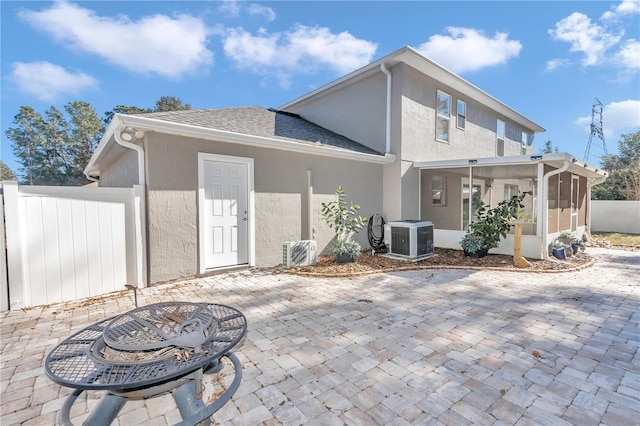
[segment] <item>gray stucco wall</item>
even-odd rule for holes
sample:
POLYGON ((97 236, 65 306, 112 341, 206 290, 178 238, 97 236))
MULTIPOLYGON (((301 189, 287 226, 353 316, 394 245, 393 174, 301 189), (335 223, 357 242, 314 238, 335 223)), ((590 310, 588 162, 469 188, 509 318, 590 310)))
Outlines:
MULTIPOLYGON (((317 240, 319 251, 329 248, 333 233, 320 218, 320 202, 335 200, 334 193, 339 184, 344 186, 350 201, 360 204, 363 217, 382 212, 382 166, 373 164, 314 156, 278 150, 176 137, 149 132, 147 146, 149 254, 150 282, 159 282, 193 275, 198 272, 198 216, 197 199, 198 177, 198 152, 254 158, 255 210, 255 249, 257 266, 273 266, 282 262, 282 242, 312 238, 317 240), (307 194, 307 170, 312 170, 313 200, 312 221, 315 235, 308 235, 307 194)), ((361 231, 356 239, 367 247, 366 231, 361 231)))
POLYGON ((394 77, 402 81, 401 91, 402 103, 402 159, 409 161, 432 161, 480 157, 492 157, 496 155, 496 133, 497 119, 505 120, 505 155, 521 155, 521 139, 522 131, 531 132, 499 115, 494 111, 468 97, 406 65, 400 65, 394 68, 394 77), (435 130, 436 113, 435 107, 438 89, 452 96, 450 143, 436 141, 435 130), (466 102, 466 125, 464 130, 456 126, 456 109, 457 99, 466 102))
MULTIPOLYGON (((521 154, 521 139, 522 131, 532 132, 499 115, 494 111, 463 94, 429 77, 406 65, 402 64, 394 67, 394 94, 400 98, 401 120, 393 122, 394 131, 399 128, 399 143, 394 140, 392 146, 397 147, 395 153, 399 155, 403 162, 434 161, 456 159, 490 157, 496 156, 496 130, 498 117, 505 122, 505 156, 521 154), (438 141, 435 134, 436 112, 436 100, 438 89, 451 95, 452 101, 450 133, 450 143, 438 141), (466 102, 466 125, 464 129, 458 128, 456 124, 457 112, 457 99, 466 102)), ((416 196, 418 192, 419 172, 404 166, 401 176, 402 188, 401 215, 403 219, 415 218, 419 211, 420 198, 416 196)), ((450 229, 456 229, 447 217, 438 218, 436 214, 437 220, 443 220, 450 229)), ((421 210, 422 216, 427 219, 425 210, 421 210)), ((459 227, 459 218, 456 218, 457 227, 459 227)))
POLYGON ((299 114, 304 118, 312 122, 358 142, 379 152, 384 152, 386 143, 386 77, 380 72, 358 81, 342 90, 333 90, 319 98, 304 103, 288 110, 299 114))
MULTIPOLYGON (((418 217, 420 199, 418 195, 419 173, 411 167, 412 162, 495 156, 497 147, 496 127, 498 117, 505 122, 505 156, 521 154, 521 139, 522 131, 532 132, 498 114, 480 103, 405 64, 398 64, 392 68, 392 88, 391 153, 397 155, 398 163, 384 166, 384 215, 387 220, 411 219, 418 217), (452 96, 450 143, 444 143, 436 140, 435 133, 436 114, 435 109, 437 90, 441 90, 452 96), (466 102, 466 129, 459 129, 456 124, 456 112, 457 99, 466 102)), ((299 113, 305 118, 380 151, 385 151, 386 95, 386 78, 381 71, 339 90, 334 90, 319 98, 304 102, 291 111, 299 113)))
POLYGON ((138 184, 138 154, 132 150, 127 150, 121 157, 102 172, 100 178, 99 185, 103 187, 121 187, 126 188, 138 184))

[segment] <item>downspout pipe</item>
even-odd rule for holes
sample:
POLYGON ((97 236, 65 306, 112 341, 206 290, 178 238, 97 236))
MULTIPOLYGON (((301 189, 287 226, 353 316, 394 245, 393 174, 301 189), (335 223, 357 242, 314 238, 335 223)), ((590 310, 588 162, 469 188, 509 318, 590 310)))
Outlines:
POLYGON ((121 120, 113 134, 115 142, 122 147, 136 151, 138 162, 138 183, 142 191, 141 202, 138 221, 140 228, 136 240, 138 262, 137 263, 137 278, 139 287, 146 287, 148 275, 147 267, 148 263, 146 245, 146 213, 147 215, 145 195, 146 197, 145 158, 143 147, 130 142, 135 138, 141 140, 144 136, 144 131, 140 130, 131 130, 123 127, 121 120))
MULTIPOLYGON (((131 149, 137 152, 138 162, 138 184, 145 187, 145 181, 144 158, 144 151, 142 147, 138 145, 134 144, 130 142, 133 138, 131 134, 127 132, 122 130, 118 127, 114 133, 114 139, 117 144, 125 148, 131 149)), ((137 133, 135 136, 138 137, 137 133)))
POLYGON ((390 153, 391 135, 391 97, 392 79, 392 75, 384 63, 381 63, 381 71, 386 75, 387 79, 386 104, 386 137, 385 154, 390 153))
POLYGON ((542 251, 543 259, 549 261, 553 260, 549 256, 547 247, 548 245, 548 214, 549 216, 548 207, 548 193, 549 189, 548 186, 550 177, 556 175, 560 174, 566 171, 570 167, 571 163, 570 161, 564 161, 563 166, 544 175, 543 192, 542 196, 543 216, 542 232, 543 252, 542 251))

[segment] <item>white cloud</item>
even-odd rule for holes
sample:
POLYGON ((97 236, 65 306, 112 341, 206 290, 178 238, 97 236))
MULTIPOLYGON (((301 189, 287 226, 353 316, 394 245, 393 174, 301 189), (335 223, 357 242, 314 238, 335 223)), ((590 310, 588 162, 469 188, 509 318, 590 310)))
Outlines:
POLYGON ((640 0, 624 0, 601 16, 599 22, 594 22, 584 14, 575 12, 556 23, 556 28, 548 31, 553 39, 570 43, 570 51, 581 53, 583 66, 611 66, 620 68, 622 75, 619 81, 625 81, 628 77, 628 72, 636 72, 640 67, 640 49, 635 39, 624 39, 625 27, 621 21, 625 18, 640 14, 640 0))
POLYGON ((377 48, 375 43, 359 39, 347 32, 335 34, 325 27, 309 27, 301 25, 296 25, 290 31, 270 34, 263 28, 254 35, 241 28, 229 29, 223 39, 223 45, 226 55, 231 59, 241 68, 248 69, 261 75, 274 76, 280 83, 285 88, 292 72, 311 72, 322 66, 327 67, 339 73, 344 74, 369 63, 377 48))
POLYGON ((248 15, 263 17, 267 22, 271 22, 275 20, 276 16, 274 10, 268 7, 257 4, 251 4, 247 9, 248 15))
MULTIPOLYGON (((640 100, 630 99, 617 102, 612 102, 603 107, 603 133, 605 137, 605 141, 608 139, 616 139, 621 134, 636 131, 640 128, 640 100)), ((591 116, 583 116, 573 122, 584 129, 586 133, 590 133, 591 116)))
POLYGON ((510 59, 518 56, 522 47, 521 42, 514 40, 508 40, 508 33, 496 33, 493 38, 488 37, 478 30, 471 28, 448 27, 444 30, 450 35, 434 35, 426 42, 417 47, 418 51, 454 72, 459 73, 478 70, 487 67, 504 64, 510 59))
POLYGON ((558 68, 563 67, 569 66, 571 62, 567 59, 559 58, 547 61, 547 65, 545 71, 548 72, 552 71, 558 68))
POLYGON ((640 14, 640 0, 624 0, 616 6, 612 8, 612 10, 606 12, 602 15, 601 19, 606 20, 615 20, 628 15, 640 14))
POLYGON ((98 86, 98 81, 90 75, 80 72, 71 72, 60 66, 47 62, 37 62, 29 63, 17 62, 12 64, 12 71, 10 75, 10 80, 17 86, 19 90, 41 101, 53 101, 62 95, 77 95, 86 90, 96 89, 98 86))
POLYGON ((34 27, 46 32, 71 49, 96 54, 111 63, 133 72, 144 73, 153 73, 166 77, 173 78, 208 67, 212 63, 213 53, 207 49, 206 44, 209 30, 200 19, 187 15, 178 15, 172 18, 164 15, 148 16, 134 21, 123 15, 116 17, 108 17, 98 16, 94 11, 62 1, 53 4, 50 8, 39 11, 22 11, 19 16, 34 27))
POLYGON ((626 41, 623 45, 615 55, 615 60, 623 67, 631 71, 640 71, 640 42, 632 39, 626 41))
POLYGON ((223 0, 221 5, 218 8, 219 11, 228 16, 232 17, 236 17, 240 14, 241 8, 237 0, 223 0))
POLYGON ((602 27, 592 22, 590 18, 582 13, 574 12, 569 16, 556 23, 556 30, 549 30, 549 33, 554 39, 571 43, 570 51, 583 53, 584 57, 581 63, 586 66, 593 65, 600 65, 604 58, 605 52, 611 47, 620 41, 620 36, 609 33, 602 27))

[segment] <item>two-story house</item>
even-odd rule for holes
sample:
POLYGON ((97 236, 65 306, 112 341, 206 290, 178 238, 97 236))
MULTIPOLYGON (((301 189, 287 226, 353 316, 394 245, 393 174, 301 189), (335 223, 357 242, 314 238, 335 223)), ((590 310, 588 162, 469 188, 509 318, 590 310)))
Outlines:
MULTIPOLYGON (((548 240, 562 230, 573 230, 580 234, 588 228, 589 185, 605 178, 605 173, 566 154, 533 155, 534 135, 545 129, 461 78, 407 46, 310 93, 272 110, 258 107, 184 111, 115 116, 85 171, 106 187, 145 185, 148 278, 151 283, 204 273, 209 270, 244 265, 271 266, 281 263, 283 241, 314 239, 322 251, 329 246, 333 235, 321 218, 321 203, 334 200, 336 187, 343 185, 350 201, 360 204, 362 215, 382 214, 385 220, 421 219, 433 221, 436 246, 456 248, 473 214, 473 199, 481 199, 492 205, 521 191, 533 191, 520 218, 526 224, 522 250, 526 257, 544 258, 548 240)), ((514 240, 509 236, 495 252, 512 253, 514 240)), ((366 247, 364 233, 357 238, 366 247)))

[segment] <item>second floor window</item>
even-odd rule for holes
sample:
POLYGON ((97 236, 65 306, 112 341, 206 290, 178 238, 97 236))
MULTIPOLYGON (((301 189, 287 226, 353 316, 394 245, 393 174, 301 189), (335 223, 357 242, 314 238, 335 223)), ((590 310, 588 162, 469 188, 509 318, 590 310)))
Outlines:
POLYGON ((444 92, 437 90, 436 129, 436 139, 440 141, 449 142, 450 138, 451 105, 452 100, 451 96, 444 92))
POLYGON ((497 156, 504 156, 504 152, 505 132, 505 122, 499 119, 497 121, 497 156))
POLYGON ((522 154, 525 155, 527 154, 528 138, 528 133, 523 131, 522 134, 522 154))
POLYGON ((465 129, 466 127, 466 105, 465 101, 457 100, 457 127, 461 129, 465 129))

